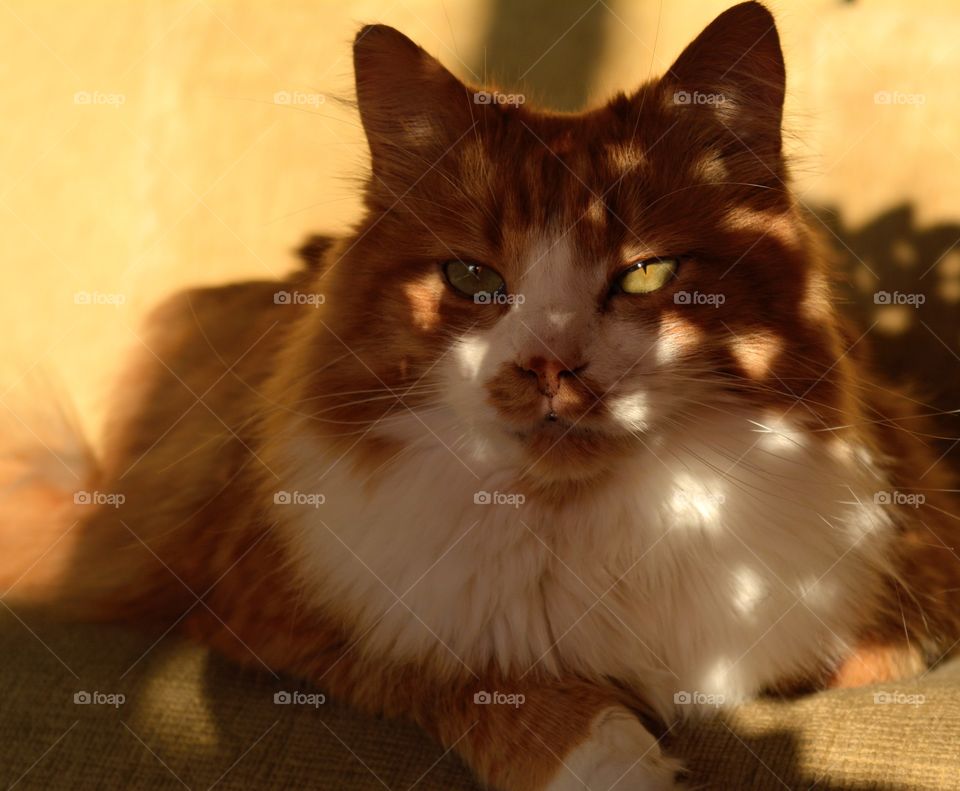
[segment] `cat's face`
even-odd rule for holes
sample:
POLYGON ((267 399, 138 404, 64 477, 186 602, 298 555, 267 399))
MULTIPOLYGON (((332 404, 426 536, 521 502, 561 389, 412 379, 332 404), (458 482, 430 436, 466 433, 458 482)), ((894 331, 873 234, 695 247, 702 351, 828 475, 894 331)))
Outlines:
POLYGON ((462 428, 462 441, 519 459, 526 473, 547 480, 588 479, 647 442, 657 430, 710 408, 726 410, 737 400, 787 404, 810 387, 829 400, 827 363, 836 342, 823 276, 812 264, 810 244, 784 185, 780 125, 784 78, 777 36, 764 9, 750 4, 723 15, 688 48, 665 77, 586 115, 555 115, 512 104, 485 102, 409 41, 388 28, 366 28, 357 41, 356 58, 360 110, 373 154, 373 173, 367 193, 369 217, 330 274, 331 330, 357 354, 332 370, 326 388, 383 384, 404 399, 377 403, 366 412, 371 428, 385 414, 444 409, 462 428))

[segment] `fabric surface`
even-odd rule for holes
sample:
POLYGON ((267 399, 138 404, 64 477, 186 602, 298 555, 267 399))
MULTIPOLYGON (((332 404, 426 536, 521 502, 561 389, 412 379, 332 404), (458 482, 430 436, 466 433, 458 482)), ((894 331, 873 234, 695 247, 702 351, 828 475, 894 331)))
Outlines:
MULTIPOLYGON (((363 717, 334 702, 275 704, 276 692, 313 694, 317 691, 287 678, 238 669, 197 646, 167 636, 159 640, 114 627, 52 624, 32 613, 0 610, 0 656, 6 658, 0 680, 0 787, 24 789, 286 789, 472 791, 478 788, 460 762, 409 725, 363 717), (73 702, 77 692, 126 697, 123 703, 103 697, 87 705, 73 702)), ((899 791, 960 789, 960 663, 937 669, 921 681, 875 689, 828 692, 791 702, 767 700, 754 703, 721 720, 685 726, 668 735, 670 750, 684 758, 692 771, 691 786, 712 789, 819 789, 823 791, 899 791)))

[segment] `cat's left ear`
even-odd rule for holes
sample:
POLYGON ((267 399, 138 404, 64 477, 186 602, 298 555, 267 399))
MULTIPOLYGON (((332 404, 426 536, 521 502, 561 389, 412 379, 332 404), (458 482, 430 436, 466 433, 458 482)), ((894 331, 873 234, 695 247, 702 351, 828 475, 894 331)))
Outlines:
POLYGON ((371 153, 374 178, 380 180, 392 190, 406 190, 423 174, 456 148, 458 142, 466 138, 474 122, 472 110, 473 93, 438 61, 401 33, 387 25, 368 25, 359 32, 354 42, 354 62, 357 98, 361 119, 371 153))
POLYGON ((785 66, 775 22, 769 11, 758 2, 744 2, 729 9, 716 18, 682 53, 660 82, 666 93, 666 100, 682 112, 708 114, 721 123, 733 137, 762 160, 779 159, 782 142, 781 130, 785 85, 785 66))

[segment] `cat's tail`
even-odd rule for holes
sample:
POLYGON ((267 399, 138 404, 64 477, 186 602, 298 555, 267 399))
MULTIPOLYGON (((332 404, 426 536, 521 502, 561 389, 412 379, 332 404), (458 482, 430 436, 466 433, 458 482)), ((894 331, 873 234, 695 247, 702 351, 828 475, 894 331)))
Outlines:
POLYGON ((53 604, 63 596, 62 582, 70 573, 80 532, 78 504, 83 502, 98 474, 96 457, 82 430, 76 414, 60 389, 48 379, 34 375, 7 388, 0 400, 0 600, 6 603, 53 604))

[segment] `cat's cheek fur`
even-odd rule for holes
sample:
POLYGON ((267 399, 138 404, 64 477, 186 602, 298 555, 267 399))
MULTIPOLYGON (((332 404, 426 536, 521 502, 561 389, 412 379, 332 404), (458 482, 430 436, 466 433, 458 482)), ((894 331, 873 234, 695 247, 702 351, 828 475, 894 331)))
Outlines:
POLYGON ((592 725, 589 737, 564 758, 556 774, 544 791, 581 791, 585 789, 619 789, 623 791, 670 791, 680 788, 675 779, 682 769, 680 763, 663 755, 657 741, 628 710, 620 708, 610 708, 597 716, 592 725))

